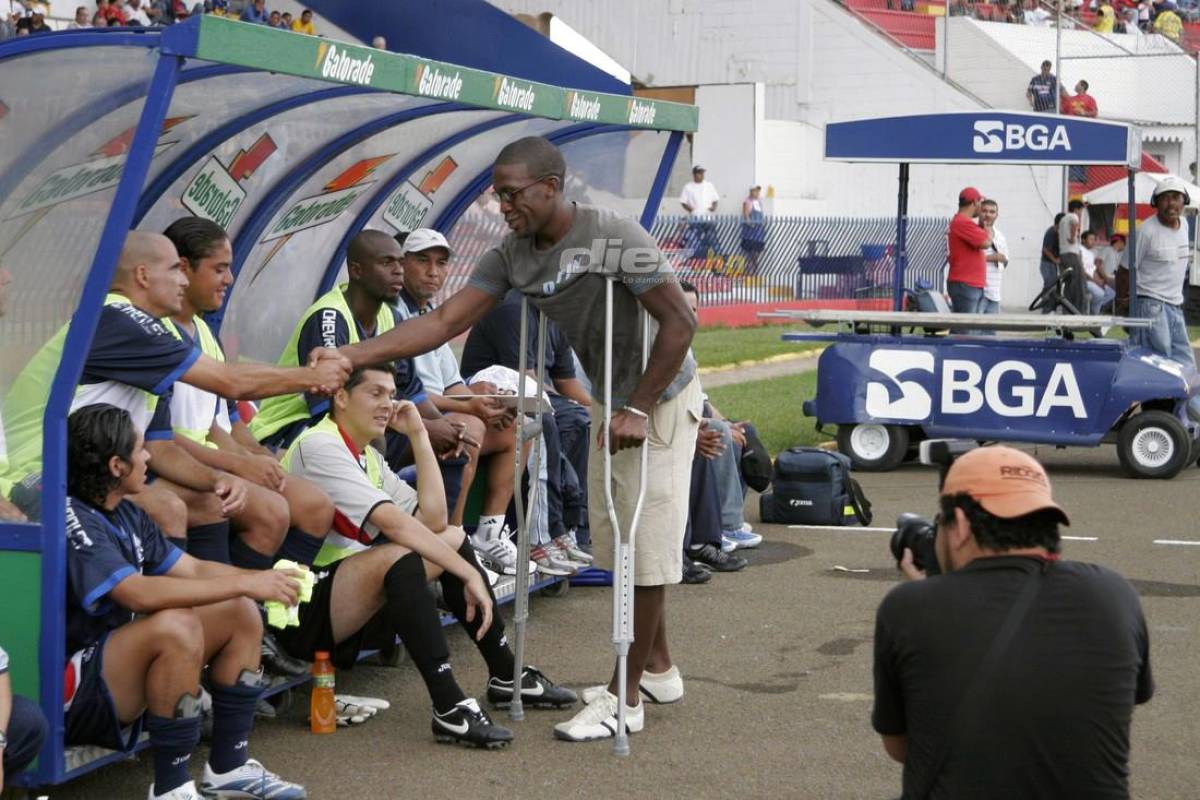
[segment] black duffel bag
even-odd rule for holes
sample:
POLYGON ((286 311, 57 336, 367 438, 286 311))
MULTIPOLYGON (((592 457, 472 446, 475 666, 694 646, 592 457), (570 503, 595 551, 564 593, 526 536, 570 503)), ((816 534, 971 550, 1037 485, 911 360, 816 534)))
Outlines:
POLYGON ((821 525, 869 525, 872 519, 871 506, 857 481, 850 476, 851 461, 845 454, 812 447, 798 447, 782 451, 776 459, 770 490, 760 497, 760 517, 766 523, 821 525))

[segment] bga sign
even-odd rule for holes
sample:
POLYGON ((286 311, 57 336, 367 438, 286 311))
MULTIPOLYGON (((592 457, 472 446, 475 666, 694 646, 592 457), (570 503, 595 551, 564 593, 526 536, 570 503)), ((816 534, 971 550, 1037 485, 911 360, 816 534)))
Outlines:
POLYGON ((1049 363, 1005 358, 989 365, 962 358, 937 359, 932 350, 877 349, 871 352, 868 363, 871 379, 866 382, 864 409, 869 417, 922 423, 934 417, 960 416, 986 412, 1005 418, 1041 418, 1064 414, 1075 419, 1087 419, 1088 413, 1073 364, 1064 361, 1049 363))
POLYGON ((973 163, 1135 165, 1140 164, 1140 137, 1126 124, 1075 117, 990 110, 984 112, 959 112, 891 117, 828 123, 825 134, 825 159, 858 162, 929 163, 973 163))
POLYGON ((1007 124, 1001 120, 982 120, 975 122, 973 148, 976 153, 999 153, 1010 150, 1060 151, 1068 154, 1071 150, 1071 144, 1066 127, 1062 124, 1049 126, 1044 124, 1021 125, 1015 123, 1007 124))

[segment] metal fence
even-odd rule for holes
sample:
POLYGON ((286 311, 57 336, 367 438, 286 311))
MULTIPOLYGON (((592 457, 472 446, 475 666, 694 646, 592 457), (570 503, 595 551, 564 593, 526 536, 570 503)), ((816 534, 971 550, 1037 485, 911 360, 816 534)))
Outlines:
MULTIPOLYGON (((659 216, 650 230, 677 273, 697 287, 706 307, 804 300, 814 306, 890 308, 894 287, 896 218, 892 217, 870 218, 832 217, 766 217, 761 226, 749 225, 737 216, 715 216, 699 221, 677 216, 659 216)), ((921 280, 940 287, 946 257, 947 218, 910 218, 908 222, 908 264, 904 286, 913 290, 921 280)), ((455 255, 444 295, 455 293, 464 283, 474 263, 508 231, 499 217, 463 218, 448 237, 455 255)))

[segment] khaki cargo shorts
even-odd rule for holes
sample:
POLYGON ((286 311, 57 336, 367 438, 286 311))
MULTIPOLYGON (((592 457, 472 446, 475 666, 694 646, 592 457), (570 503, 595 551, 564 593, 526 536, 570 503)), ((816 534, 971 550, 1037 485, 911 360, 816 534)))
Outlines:
MULTIPOLYGON (((634 583, 639 586, 654 586, 680 583, 682 575, 682 551, 689 509, 691 471, 703 402, 702 390, 697 376, 676 396, 657 405, 650 415, 647 458, 648 474, 645 497, 635 538, 634 583)), ((613 532, 605 505, 604 484, 604 453, 596 444, 597 432, 603 424, 604 405, 592 402, 588 473, 588 507, 595 566, 612 570, 613 550, 613 532)), ((639 448, 629 448, 612 457, 612 495, 621 530, 626 533, 637 501, 641 465, 639 448)))

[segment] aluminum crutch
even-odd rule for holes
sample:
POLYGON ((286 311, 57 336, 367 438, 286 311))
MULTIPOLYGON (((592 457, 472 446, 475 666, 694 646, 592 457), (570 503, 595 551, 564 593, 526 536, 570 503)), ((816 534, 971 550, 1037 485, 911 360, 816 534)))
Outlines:
MULTIPOLYGON (((604 420, 604 482, 605 506, 613 533, 614 545, 613 590, 613 641, 617 659, 618 702, 617 707, 617 728, 613 751, 618 756, 628 756, 630 751, 626 722, 627 663, 630 646, 634 639, 634 552, 637 528, 646 490, 648 449, 645 441, 640 447, 640 469, 638 495, 628 529, 623 538, 612 494, 612 460, 611 437, 613 298, 614 278, 605 280, 604 420)), ((648 317, 639 303, 639 320, 642 330, 642 367, 644 372, 649 352, 648 317)))
POLYGON ((542 457, 542 439, 541 394, 544 383, 545 364, 546 314, 539 314, 537 345, 537 394, 534 399, 536 412, 531 420, 525 420, 528 318, 528 298, 522 295, 521 303, 517 389, 516 445, 514 477, 514 499, 517 523, 517 561, 514 603, 514 655, 515 659, 513 700, 510 706, 510 718, 517 721, 523 720, 524 714, 521 690, 524 665, 524 649, 526 626, 528 616, 529 574, 528 567, 530 551, 529 531, 537 505, 539 463, 542 457), (534 442, 531 457, 534 468, 531 472, 528 509, 522 494, 523 444, 530 439, 534 442))

